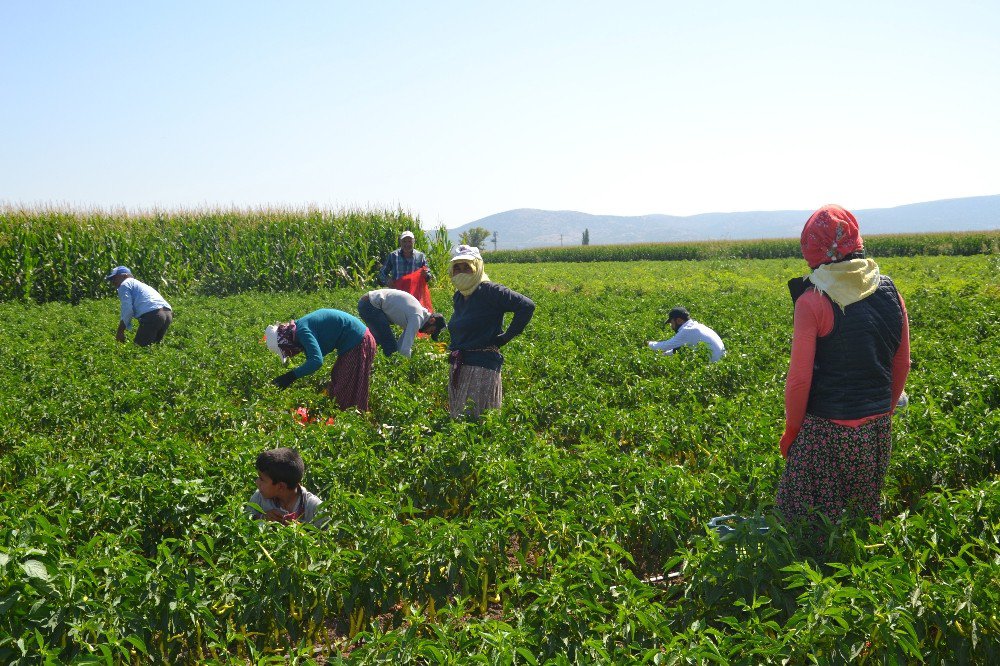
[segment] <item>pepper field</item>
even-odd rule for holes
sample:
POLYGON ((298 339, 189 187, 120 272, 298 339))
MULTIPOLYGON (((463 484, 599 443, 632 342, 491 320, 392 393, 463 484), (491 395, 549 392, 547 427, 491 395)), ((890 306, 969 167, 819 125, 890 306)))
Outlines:
MULTIPOLYGON (((770 513, 783 464, 777 449, 793 317, 785 281, 806 271, 801 259, 487 265, 489 276, 533 298, 539 307, 525 333, 504 348, 504 408, 475 423, 452 423, 446 412, 447 363, 429 340, 418 341, 412 360, 376 358, 370 414, 338 413, 320 392, 331 366, 279 393, 268 382, 283 370, 260 341, 264 325, 328 306, 354 312, 363 288, 219 296, 164 294, 177 313, 163 345, 146 349, 114 342, 118 305, 113 296, 71 304, 7 302, 0 312, 0 663, 747 663, 997 663, 1000 659, 1000 380, 1000 258, 981 256, 876 258, 906 299, 910 315, 913 365, 907 387, 911 404, 894 418, 894 448, 886 483, 884 524, 830 526, 822 546, 804 547, 770 513), (331 521, 325 530, 254 522, 241 512, 254 487, 256 453, 277 446, 296 447, 307 462, 305 485, 323 498, 331 521), (706 349, 660 358, 644 342, 667 337, 666 312, 678 303, 719 332, 729 351, 722 363, 708 365, 706 349), (705 528, 709 518, 730 513, 761 516, 771 531, 740 530, 723 540, 705 528), (303 425, 292 412, 303 405, 320 421, 303 425)), ((450 314, 450 293, 441 280, 432 293, 438 308, 450 314)))

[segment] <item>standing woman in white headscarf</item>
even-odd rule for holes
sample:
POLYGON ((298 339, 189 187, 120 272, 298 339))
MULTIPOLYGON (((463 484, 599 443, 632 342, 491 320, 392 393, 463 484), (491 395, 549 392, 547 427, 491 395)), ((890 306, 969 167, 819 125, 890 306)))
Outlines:
POLYGON ((504 358, 498 349, 522 332, 532 317, 535 307, 532 300, 500 284, 490 281, 484 270, 483 260, 478 248, 467 245, 460 245, 453 249, 449 267, 449 276, 456 289, 453 299, 454 312, 448 326, 450 333, 451 368, 449 386, 449 407, 452 418, 468 417, 477 418, 484 410, 500 408, 502 401, 501 369, 504 358), (514 313, 509 325, 504 331, 504 317, 505 313, 514 313))

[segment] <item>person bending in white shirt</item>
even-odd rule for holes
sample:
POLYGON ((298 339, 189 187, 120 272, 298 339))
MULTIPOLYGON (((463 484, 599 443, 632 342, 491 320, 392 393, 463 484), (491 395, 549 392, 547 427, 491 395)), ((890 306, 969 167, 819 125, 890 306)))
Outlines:
POLYGON ((387 357, 398 351, 403 356, 410 358, 415 335, 419 332, 429 334, 434 341, 447 325, 442 314, 431 312, 424 308, 416 298, 407 292, 395 289, 381 289, 368 292, 362 296, 358 304, 359 315, 372 333, 378 345, 387 357), (389 324, 394 324, 403 330, 397 340, 393 334, 389 324))
POLYGON ((674 336, 669 339, 661 341, 649 341, 648 346, 652 349, 667 354, 671 354, 677 349, 683 346, 695 347, 701 343, 707 344, 711 352, 711 363, 720 360, 725 353, 725 347, 719 335, 712 329, 690 318, 688 310, 683 307, 675 307, 669 313, 668 320, 671 327, 675 332, 674 336))
POLYGON ((115 338, 122 343, 126 342, 125 332, 132 329, 132 319, 138 319, 139 327, 134 338, 134 344, 143 347, 161 342, 172 321, 173 312, 169 303, 152 287, 135 279, 130 270, 124 266, 117 266, 105 278, 117 292, 120 302, 120 319, 115 338))

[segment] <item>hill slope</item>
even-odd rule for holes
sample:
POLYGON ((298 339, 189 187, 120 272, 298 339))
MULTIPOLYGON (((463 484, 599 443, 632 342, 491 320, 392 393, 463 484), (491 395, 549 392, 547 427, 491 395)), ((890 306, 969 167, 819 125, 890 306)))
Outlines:
MULTIPOLYGON (((580 244, 584 229, 589 229, 591 244, 621 244, 625 243, 796 237, 812 210, 762 211, 700 214, 691 216, 652 215, 632 216, 593 215, 574 211, 551 211, 535 209, 516 209, 492 215, 453 229, 450 233, 455 242, 462 232, 472 227, 483 227, 498 235, 497 249, 580 244)), ((1000 228, 1000 194, 911 204, 896 207, 853 211, 860 221, 864 234, 879 234, 942 231, 974 231, 1000 228)), ((492 243, 486 243, 486 249, 493 249, 492 243)))

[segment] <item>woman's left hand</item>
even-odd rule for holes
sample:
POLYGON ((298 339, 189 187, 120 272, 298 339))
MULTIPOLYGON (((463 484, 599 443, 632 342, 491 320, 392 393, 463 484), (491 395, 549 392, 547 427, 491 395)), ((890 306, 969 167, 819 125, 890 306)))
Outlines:
POLYGON ((293 371, 289 371, 273 379, 271 383, 279 389, 284 389, 291 385, 295 381, 296 377, 293 371))

